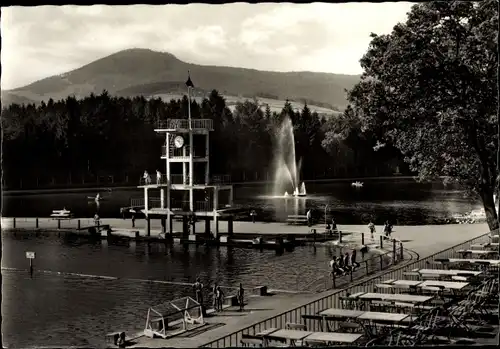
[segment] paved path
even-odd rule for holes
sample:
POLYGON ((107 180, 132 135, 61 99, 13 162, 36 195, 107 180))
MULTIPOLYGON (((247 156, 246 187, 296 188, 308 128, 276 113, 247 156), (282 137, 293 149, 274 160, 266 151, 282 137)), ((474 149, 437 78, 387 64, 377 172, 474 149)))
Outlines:
MULTIPOLYGON (((418 253, 421 258, 435 253, 488 232, 488 224, 482 223, 480 224, 459 224, 415 226, 395 226, 393 236, 403 242, 405 248, 410 249, 418 253)), ((234 232, 241 234, 257 234, 261 233, 270 234, 283 234, 306 233, 310 232, 310 228, 303 226, 288 225, 284 223, 271 223, 259 222, 255 223, 236 221, 234 225, 234 232)), ((102 219, 100 224, 110 224, 113 230, 138 230, 142 236, 145 232, 145 220, 136 220, 134 229, 130 219, 102 219)), ((365 244, 371 243, 367 225, 338 225, 338 229, 342 231, 365 232, 365 244)), ((35 228, 35 218, 16 218, 16 228, 26 229, 35 228)), ((39 218, 39 227, 46 229, 57 229, 57 221, 47 218, 39 218)), ((161 221, 157 219, 151 221, 151 236, 158 235, 161 231, 161 221)), ((61 228, 77 228, 77 219, 69 221, 61 221, 61 228)), ((359 234, 354 234, 343 238, 344 241, 358 242, 362 239, 359 234)), ((12 228, 12 218, 2 218, 2 229, 12 228)), ((82 227, 94 224, 92 219, 85 218, 80 219, 82 227)), ((182 231, 182 222, 174 221, 174 231, 182 231)), ((204 222, 197 222, 196 231, 204 232, 204 222)), ((220 222, 221 232, 227 232, 227 222, 220 222)), ((318 224, 314 226, 319 232, 324 230, 324 225, 318 224)), ((381 233, 384 226, 376 226, 376 232, 381 233)))

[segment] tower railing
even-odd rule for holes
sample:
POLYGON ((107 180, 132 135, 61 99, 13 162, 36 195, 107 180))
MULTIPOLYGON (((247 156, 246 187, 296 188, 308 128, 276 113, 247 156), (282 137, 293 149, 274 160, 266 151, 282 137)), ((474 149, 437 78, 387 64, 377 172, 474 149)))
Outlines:
MULTIPOLYGON (((189 129, 189 119, 168 119, 166 120, 162 120, 158 121, 157 125, 157 129, 162 130, 170 130, 185 129, 189 129)), ((191 119, 191 129, 205 129, 213 131, 213 119, 191 119)))
MULTIPOLYGON (((182 148, 177 148, 174 146, 169 146, 163 145, 162 148, 162 157, 166 156, 168 151, 169 157, 170 158, 176 158, 189 157, 190 155, 190 151, 191 149, 189 145, 186 145, 182 148), (185 154, 184 152, 183 148, 184 150, 185 148, 185 154)), ((196 153, 194 153, 193 156, 196 157, 196 153)))
POLYGON ((166 175, 162 173, 159 177, 155 174, 156 175, 151 175, 147 178, 141 177, 140 180, 140 184, 138 184, 142 186, 147 185, 167 185, 168 183, 168 179, 166 175))
POLYGON ((212 178, 212 183, 215 184, 230 184, 232 180, 231 179, 231 175, 213 175, 212 178))

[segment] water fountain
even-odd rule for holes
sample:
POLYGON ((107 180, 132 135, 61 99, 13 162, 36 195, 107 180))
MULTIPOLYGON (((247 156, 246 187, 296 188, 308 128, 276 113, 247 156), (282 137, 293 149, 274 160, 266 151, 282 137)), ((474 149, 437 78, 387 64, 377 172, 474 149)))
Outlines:
POLYGON ((301 161, 296 162, 295 147, 295 142, 293 130, 293 125, 289 117, 286 115, 278 130, 275 151, 275 165, 274 188, 273 192, 274 196, 280 196, 289 197, 288 190, 291 184, 291 192, 293 197, 301 197, 306 196, 306 190, 304 181, 300 186, 300 180, 299 175, 300 171, 301 161))

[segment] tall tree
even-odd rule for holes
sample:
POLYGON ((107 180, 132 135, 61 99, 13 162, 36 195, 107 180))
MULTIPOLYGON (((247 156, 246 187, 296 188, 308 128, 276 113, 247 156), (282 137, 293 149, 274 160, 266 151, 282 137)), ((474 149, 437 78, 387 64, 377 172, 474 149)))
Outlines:
POLYGON ((397 24, 390 35, 373 35, 368 51, 360 61, 364 71, 361 81, 349 93, 349 100, 355 112, 362 117, 363 128, 373 131, 379 138, 381 143, 393 144, 402 151, 411 168, 417 171, 422 180, 445 176, 450 180, 458 182, 479 195, 483 203, 490 229, 498 229, 498 220, 494 207, 493 196, 496 178, 496 151, 498 144, 496 124, 498 45, 496 40, 498 27, 498 14, 495 0, 488 0, 481 2, 468 2, 458 1, 421 3, 413 6, 405 23, 397 24))

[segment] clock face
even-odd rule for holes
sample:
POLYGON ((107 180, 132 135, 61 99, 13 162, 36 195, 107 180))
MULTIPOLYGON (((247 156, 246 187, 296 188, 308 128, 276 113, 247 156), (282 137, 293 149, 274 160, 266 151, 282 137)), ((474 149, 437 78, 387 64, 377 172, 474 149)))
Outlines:
POLYGON ((184 139, 183 137, 179 135, 180 136, 176 136, 174 140, 174 144, 177 148, 181 148, 184 144, 184 139))

